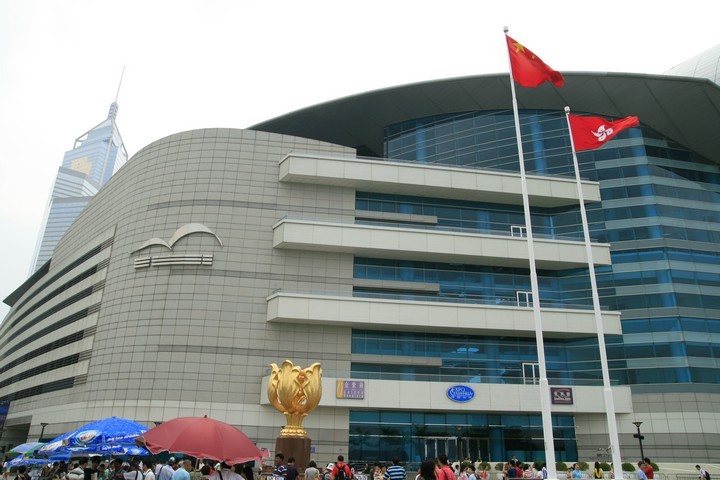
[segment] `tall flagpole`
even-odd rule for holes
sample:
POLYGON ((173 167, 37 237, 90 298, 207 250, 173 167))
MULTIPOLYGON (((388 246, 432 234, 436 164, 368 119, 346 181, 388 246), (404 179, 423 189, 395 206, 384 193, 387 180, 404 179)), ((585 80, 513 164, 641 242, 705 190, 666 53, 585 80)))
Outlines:
POLYGON ((604 335, 604 329, 595 272, 591 243, 578 162, 569 118, 570 108, 566 105, 565 112, 570 138, 571 148, 579 201, 586 252, 593 299, 594 316, 597 333, 603 381, 603 388, 613 466, 614 472, 621 472, 622 468, 613 394, 611 388, 608 363, 604 335))
MULTIPOLYGON (((542 322, 541 317, 539 288, 536 269, 530 209, 520 125, 512 67, 509 50, 508 53, 511 92, 519 159, 521 184, 528 251, 532 298, 532 303, 540 378, 539 377, 540 397, 546 465, 549 479, 557 479, 556 462, 552 424, 549 383, 547 379, 542 322)), ((504 27, 506 37, 509 29, 504 27)))

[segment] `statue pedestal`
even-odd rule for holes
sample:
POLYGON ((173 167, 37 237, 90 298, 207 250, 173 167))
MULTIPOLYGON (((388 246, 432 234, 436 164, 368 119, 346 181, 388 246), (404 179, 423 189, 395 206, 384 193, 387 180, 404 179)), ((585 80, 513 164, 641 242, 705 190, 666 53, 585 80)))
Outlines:
POLYGON ((286 463, 289 457, 295 457, 295 466, 299 472, 304 472, 310 459, 311 442, 311 438, 278 437, 276 440, 275 449, 275 453, 284 453, 286 463))

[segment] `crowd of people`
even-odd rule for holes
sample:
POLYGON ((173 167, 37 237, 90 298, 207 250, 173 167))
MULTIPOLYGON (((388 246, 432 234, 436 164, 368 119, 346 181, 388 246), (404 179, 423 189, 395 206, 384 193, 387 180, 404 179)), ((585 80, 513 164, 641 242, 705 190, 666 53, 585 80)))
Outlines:
POLYGON ((127 460, 117 459, 106 461, 97 456, 89 458, 79 458, 68 462, 58 461, 41 466, 36 466, 29 469, 25 466, 19 467, 12 473, 5 463, 3 470, 3 480, 10 480, 258 480, 253 467, 249 464, 230 465, 208 461, 200 461, 187 458, 177 462, 174 457, 170 457, 167 462, 157 462, 152 458, 132 458, 127 460))
MULTIPOLYGON (((252 463, 233 465, 205 460, 201 461, 185 458, 178 462, 171 456, 167 462, 156 462, 154 458, 103 461, 100 457, 74 459, 69 462, 59 461, 29 469, 23 465, 11 472, 6 462, 3 466, 3 480, 261 480, 252 463)), ((435 458, 422 462, 414 480, 481 480, 548 479, 548 473, 544 464, 537 465, 537 470, 532 465, 521 462, 514 457, 503 465, 502 471, 496 473, 497 478, 491 478, 488 465, 484 464, 480 470, 468 462, 452 467, 446 455, 442 454, 435 458)), ((336 463, 330 463, 321 470, 314 460, 310 460, 304 472, 305 480, 354 480, 358 473, 366 474, 368 480, 406 480, 408 474, 398 458, 393 458, 391 464, 386 465, 376 464, 373 468, 366 464, 364 468, 356 470, 344 462, 344 456, 338 455, 336 463)), ((284 454, 278 453, 275 458, 272 474, 262 480, 297 480, 301 477, 293 457, 289 457, 286 463, 284 454)), ((654 466, 648 457, 638 462, 637 480, 655 480, 654 466)), ((584 475, 578 463, 574 463, 565 474, 566 480, 583 479, 584 475)), ((604 472, 599 462, 595 462, 593 470, 588 476, 594 479, 612 478, 612 472, 604 472)), ((696 465, 699 480, 710 480, 710 475, 700 465, 696 465)))
MULTIPOLYGON (((490 465, 484 461, 478 468, 468 461, 451 464, 446 455, 442 454, 435 459, 429 459, 421 463, 420 467, 414 476, 414 480, 511 480, 529 479, 542 480, 548 478, 548 471, 544 463, 523 463, 514 456, 502 465, 502 470, 490 472, 490 465)), ((405 480, 408 474, 397 458, 393 458, 392 463, 385 465, 378 463, 373 466, 366 465, 362 468, 355 469, 347 466, 349 472, 341 478, 337 478, 337 466, 331 463, 321 473, 313 461, 310 469, 306 470, 306 480, 346 480, 352 476, 369 480, 405 480), (362 474, 362 477, 355 474, 362 474)), ((558 471, 557 476, 567 480, 584 479, 603 480, 615 478, 614 473, 605 464, 606 472, 600 462, 594 462, 591 468, 580 463, 573 463, 565 473, 558 471)), ((638 462, 637 475, 638 480, 655 480, 655 469, 649 457, 638 462)), ((710 480, 710 475, 701 466, 697 464, 698 480, 710 480)), ((342 455, 336 465, 343 465, 342 455)), ((293 477, 285 480, 295 480, 293 477)))

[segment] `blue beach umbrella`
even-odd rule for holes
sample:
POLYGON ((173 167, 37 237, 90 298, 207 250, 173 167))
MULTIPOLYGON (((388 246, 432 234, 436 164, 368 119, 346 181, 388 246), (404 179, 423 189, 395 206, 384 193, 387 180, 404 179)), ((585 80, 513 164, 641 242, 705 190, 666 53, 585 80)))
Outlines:
POLYGON ((124 447, 134 447, 134 439, 147 431, 147 427, 139 423, 126 419, 115 417, 105 419, 89 423, 71 432, 66 433, 57 437, 36 450, 37 454, 47 455, 66 452, 75 453, 111 453, 115 450, 120 451, 124 447))
POLYGON ((7 462, 8 467, 14 467, 36 465, 46 464, 50 461, 46 459, 31 458, 27 458, 22 454, 17 457, 7 462))
POLYGON ((59 448, 73 456, 82 456, 87 454, 92 455, 103 455, 126 456, 145 456, 150 455, 150 452, 144 448, 128 444, 103 444, 99 445, 95 445, 70 447, 68 446, 59 448))
POLYGON ((18 445, 7 452, 9 454, 24 454, 33 449, 44 444, 40 442, 29 442, 18 445))

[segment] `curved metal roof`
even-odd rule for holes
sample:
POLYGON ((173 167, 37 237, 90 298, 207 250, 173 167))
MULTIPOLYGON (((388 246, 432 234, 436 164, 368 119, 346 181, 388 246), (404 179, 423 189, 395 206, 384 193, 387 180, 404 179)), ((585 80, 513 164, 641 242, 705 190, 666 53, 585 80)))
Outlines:
MULTIPOLYGON (((565 83, 560 89, 546 83, 537 88, 517 88, 519 109, 563 109, 567 104, 576 112, 590 112, 598 115, 619 117, 638 115, 642 123, 709 159, 720 163, 720 86, 707 79, 660 75, 590 72, 564 73, 565 83)), ((251 129, 304 137, 357 148, 364 154, 383 155, 383 126, 411 119, 445 113, 512 108, 509 74, 492 74, 430 81, 388 88, 342 98, 302 109, 255 125, 251 129)))
POLYGON ((719 44, 687 60, 664 73, 667 75, 678 75, 692 77, 708 78, 716 83, 720 83, 720 44, 719 44))

